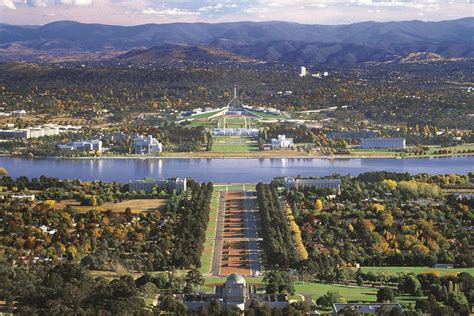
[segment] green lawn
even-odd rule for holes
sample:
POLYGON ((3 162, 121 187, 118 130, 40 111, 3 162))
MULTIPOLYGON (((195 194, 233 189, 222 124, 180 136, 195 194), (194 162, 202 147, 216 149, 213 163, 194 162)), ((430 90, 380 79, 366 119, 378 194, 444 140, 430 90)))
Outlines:
POLYGON ((222 127, 229 128, 245 128, 246 126, 246 118, 222 118, 220 124, 218 124, 222 127), (225 120, 225 124, 224 126, 224 122, 225 120))
POLYGON ((243 152, 258 151, 258 144, 253 137, 225 137, 227 136, 220 137, 213 137, 213 141, 212 152, 243 152))
POLYGON ((315 300, 329 291, 334 291, 340 293, 347 301, 364 302, 372 302, 376 301, 376 297, 377 289, 373 288, 355 287, 343 286, 327 284, 313 283, 300 283, 295 285, 296 293, 306 295, 311 295, 313 298, 315 300))
POLYGON ((358 155, 368 155, 366 156, 375 155, 390 155, 394 156, 400 153, 397 152, 388 150, 389 149, 362 149, 358 148, 356 149, 351 149, 350 152, 351 154, 358 155))
POLYGON ((474 150, 474 144, 466 144, 462 145, 448 147, 432 146, 430 146, 428 148, 428 154, 432 154, 437 151, 442 150, 448 150, 454 153, 466 150, 466 151, 470 150, 474 150))
MULTIPOLYGON (((373 288, 353 286, 334 285, 330 284, 310 283, 300 283, 295 286, 297 294, 307 295, 311 295, 314 300, 315 300, 329 291, 337 292, 345 298, 347 302, 376 302, 376 294, 378 290, 377 288, 373 288)), ((401 295, 403 296, 397 297, 397 301, 402 304, 413 304, 422 297, 415 297, 407 295, 401 295)))
POLYGON ((204 245, 204 249, 201 255, 201 264, 200 273, 205 274, 210 273, 212 267, 213 249, 216 228, 217 220, 217 216, 219 196, 219 190, 214 185, 214 191, 212 197, 210 208, 210 213, 208 226, 206 232, 206 239, 204 245))
POLYGON ((451 274, 456 274, 462 272, 467 272, 474 276, 474 268, 461 268, 445 269, 426 267, 362 267, 361 270, 365 273, 371 271, 375 273, 379 273, 384 272, 388 274, 407 273, 422 274, 420 273, 437 272, 442 275, 451 274))
POLYGON ((213 128, 217 127, 217 123, 215 122, 210 121, 206 120, 192 120, 189 126, 194 127, 202 126, 208 128, 213 128))
POLYGON ((243 190, 243 186, 245 185, 245 190, 255 191, 256 185, 257 184, 229 184, 231 185, 223 184, 217 184, 219 185, 214 185, 214 189, 217 190, 226 190, 227 187, 227 190, 243 190))
MULTIPOLYGON (((311 295, 314 300, 325 294, 329 291, 339 292, 348 302, 376 302, 376 294, 378 290, 377 288, 350 286, 326 284, 307 282, 300 282, 295 285, 296 294, 307 295, 311 295)), ((200 290, 210 293, 212 292, 215 285, 224 284, 226 277, 205 277, 205 283, 200 290)), ((403 304, 415 303, 416 300, 422 297, 415 297, 407 295, 403 295, 397 298, 397 301, 403 304)), ((248 284, 263 285, 263 278, 245 278, 248 284)))

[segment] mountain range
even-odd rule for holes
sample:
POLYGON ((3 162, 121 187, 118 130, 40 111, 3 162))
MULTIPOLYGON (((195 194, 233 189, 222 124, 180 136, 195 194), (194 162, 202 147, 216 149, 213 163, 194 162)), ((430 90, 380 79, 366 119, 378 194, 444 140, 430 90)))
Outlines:
POLYGON ((134 26, 117 26, 97 24, 87 24, 69 21, 59 21, 40 26, 20 26, 0 24, 0 60, 33 60, 116 59, 133 62, 161 62, 185 60, 224 61, 249 61, 256 60, 297 64, 353 64, 371 62, 384 62, 401 60, 413 53, 431 53, 448 58, 474 58, 474 17, 455 20, 436 22, 409 21, 380 23, 376 22, 365 22, 346 25, 312 25, 284 22, 238 22, 213 24, 196 23, 149 24, 134 26))

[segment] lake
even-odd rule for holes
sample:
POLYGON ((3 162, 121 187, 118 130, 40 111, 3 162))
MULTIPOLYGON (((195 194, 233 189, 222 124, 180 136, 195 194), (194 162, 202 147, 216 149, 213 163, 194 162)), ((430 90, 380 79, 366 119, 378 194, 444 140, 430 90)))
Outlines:
POLYGON ((179 159, 139 158, 109 159, 105 158, 93 159, 28 159, 12 157, 0 157, 0 165, 8 170, 10 176, 15 177, 21 176, 36 177, 43 175, 60 178, 77 178, 83 180, 95 180, 127 182, 131 179, 141 179, 145 177, 164 178, 182 176, 191 177, 199 181, 212 181, 216 183, 255 183, 261 181, 268 182, 276 176, 323 176, 335 173, 356 175, 370 171, 377 171, 408 172, 412 174, 424 173, 437 174, 446 174, 450 173, 465 174, 474 171, 474 156, 463 157, 423 158, 397 159, 389 158, 367 158, 335 159, 334 160, 314 158, 252 159, 179 159))

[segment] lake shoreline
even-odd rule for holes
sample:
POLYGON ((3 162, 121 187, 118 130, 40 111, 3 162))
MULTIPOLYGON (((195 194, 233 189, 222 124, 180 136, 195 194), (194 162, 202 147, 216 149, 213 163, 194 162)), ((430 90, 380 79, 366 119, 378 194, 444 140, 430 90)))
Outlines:
POLYGON ((187 156, 183 155, 151 156, 111 156, 89 157, 74 157, 52 156, 39 156, 27 157, 19 155, 4 154, 0 154, 0 157, 6 157, 26 159, 30 159, 45 160, 49 159, 54 160, 117 160, 127 159, 148 160, 191 159, 207 159, 205 160, 214 159, 218 160, 233 159, 240 159, 244 160, 255 159, 261 160, 262 159, 286 159, 331 160, 369 159, 393 159, 397 160, 412 159, 448 158, 463 157, 474 157, 474 154, 457 154, 437 155, 415 156, 404 156, 402 157, 398 156, 376 155, 345 155, 323 156, 307 156, 309 155, 299 156, 284 155, 278 156, 237 156, 225 155, 221 156, 209 155, 210 156, 202 155, 191 155, 187 156))

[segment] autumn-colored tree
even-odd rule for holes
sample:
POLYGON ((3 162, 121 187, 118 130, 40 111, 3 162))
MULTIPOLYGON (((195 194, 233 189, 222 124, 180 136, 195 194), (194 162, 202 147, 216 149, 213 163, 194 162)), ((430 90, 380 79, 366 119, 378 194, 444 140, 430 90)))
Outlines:
POLYGON ((321 199, 316 199, 314 204, 315 210, 319 211, 323 209, 323 203, 321 199))

